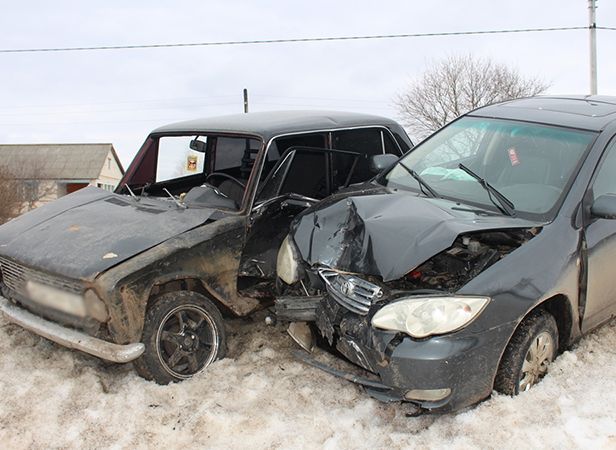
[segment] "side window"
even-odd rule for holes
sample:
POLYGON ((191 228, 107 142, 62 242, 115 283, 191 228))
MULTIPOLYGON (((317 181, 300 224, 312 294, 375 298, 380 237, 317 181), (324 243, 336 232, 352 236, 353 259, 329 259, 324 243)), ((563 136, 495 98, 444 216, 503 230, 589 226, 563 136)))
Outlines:
MULTIPOLYGON (((354 169, 350 183, 357 183, 365 181, 369 179, 373 176, 369 168, 369 157, 375 155, 385 153, 386 147, 385 135, 380 128, 368 128, 366 129, 345 130, 332 133, 332 148, 339 150, 344 150, 356 152, 361 155, 354 169)), ((348 157, 342 160, 333 162, 333 171, 335 179, 343 179, 350 169, 348 157)), ((391 139, 389 139, 388 147, 392 147, 391 139)), ((394 153, 399 156, 399 150, 394 153)))
POLYGON ((258 188, 258 201, 265 200, 276 196, 280 186, 286 173, 288 164, 294 159, 289 157, 276 168, 276 173, 271 172, 282 156, 289 148, 298 146, 305 147, 326 148, 327 141, 325 133, 311 133, 277 138, 269 146, 260 178, 260 184, 258 188), (268 186, 263 185, 266 181, 268 186))
POLYGON ((216 140, 213 172, 223 172, 242 180, 248 179, 256 158, 261 146, 261 142, 256 139, 229 137, 218 137, 216 140))
POLYGON ((282 185, 279 194, 293 193, 316 199, 321 199, 327 197, 329 188, 327 178, 326 154, 319 152, 313 152, 298 150, 297 151, 289 167, 282 185))
POLYGON ((606 154, 600 164, 599 170, 595 179, 593 186, 593 196, 595 200, 602 195, 607 194, 616 194, 616 138, 611 141, 606 151, 606 154))
POLYGON ((293 193, 316 199, 327 197, 330 188, 327 179, 327 153, 298 149, 291 149, 274 169, 261 188, 257 198, 257 203, 288 193, 293 193))
POLYGON ((331 146, 335 149, 352 151, 368 155, 384 154, 384 146, 382 141, 381 130, 372 128, 374 129, 360 129, 339 131, 332 133, 333 141, 331 146))
POLYGON ((302 146, 307 147, 326 148, 326 138, 325 134, 319 133, 313 133, 311 134, 306 134, 283 137, 276 139, 277 148, 280 155, 282 155, 285 151, 291 147, 302 146))
POLYGON ((397 156, 401 156, 403 152, 402 153, 400 149, 394 141, 389 133, 383 130, 381 130, 383 141, 384 149, 384 153, 393 154, 397 156))

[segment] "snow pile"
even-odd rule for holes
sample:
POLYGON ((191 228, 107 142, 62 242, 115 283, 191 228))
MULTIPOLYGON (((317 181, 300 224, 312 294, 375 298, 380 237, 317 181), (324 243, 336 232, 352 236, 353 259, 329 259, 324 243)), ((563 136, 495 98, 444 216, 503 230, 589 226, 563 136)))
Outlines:
POLYGON ((0 438, 3 448, 95 447, 130 448, 168 447, 247 448, 460 448, 615 448, 616 441, 616 323, 605 326, 559 357, 548 376, 540 385, 516 398, 495 395, 484 403, 455 415, 407 417, 404 405, 386 405, 371 399, 358 387, 295 361, 291 353, 297 348, 286 335, 282 326, 266 327, 259 316, 253 321, 237 321, 231 325, 229 357, 216 363, 205 373, 183 383, 161 386, 142 380, 134 374, 130 365, 106 364, 92 357, 64 349, 0 319, 0 438))

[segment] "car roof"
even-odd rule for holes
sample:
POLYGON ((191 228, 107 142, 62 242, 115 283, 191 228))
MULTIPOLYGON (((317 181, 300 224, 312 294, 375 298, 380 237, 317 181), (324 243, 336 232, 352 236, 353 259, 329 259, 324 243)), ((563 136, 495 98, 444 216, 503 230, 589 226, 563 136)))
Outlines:
POLYGON ((299 132, 307 132, 311 131, 379 125, 398 128, 399 126, 394 120, 380 116, 358 113, 334 111, 322 111, 292 110, 287 111, 252 112, 245 114, 238 114, 205 118, 169 124, 156 129, 153 134, 163 133, 194 132, 217 132, 226 133, 249 134, 260 136, 265 142, 278 135, 299 132))
POLYGON ((468 114, 472 116, 490 117, 528 121, 595 131, 600 131, 616 120, 616 97, 608 96, 568 95, 566 96, 539 96, 508 101, 480 108, 468 114))

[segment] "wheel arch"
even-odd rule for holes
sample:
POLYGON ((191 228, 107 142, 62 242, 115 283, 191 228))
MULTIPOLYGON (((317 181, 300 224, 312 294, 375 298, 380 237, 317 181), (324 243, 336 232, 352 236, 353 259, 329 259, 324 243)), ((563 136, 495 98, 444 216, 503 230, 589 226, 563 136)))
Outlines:
POLYGON ((543 309, 552 315, 556 321, 559 335, 559 352, 564 351, 570 343, 573 333, 573 309, 570 301, 566 295, 562 294, 558 294, 543 301, 526 314, 526 317, 533 312, 539 309, 543 309))
POLYGON ((558 333, 558 353, 564 351, 570 343, 573 336, 573 327, 574 323, 573 310, 570 299, 565 294, 556 294, 537 303, 524 314, 512 330, 506 344, 501 350, 497 365, 493 375, 492 385, 494 385, 498 371, 504 358, 505 352, 517 330, 526 318, 539 311, 544 311, 552 315, 556 322, 558 333))
POLYGON ((214 291, 207 286, 199 277, 187 275, 182 277, 172 276, 168 276, 163 278, 157 279, 150 289, 145 307, 146 312, 156 300, 160 296, 167 293, 179 291, 190 291, 198 293, 204 296, 214 303, 225 317, 236 315, 228 306, 215 295, 214 291))

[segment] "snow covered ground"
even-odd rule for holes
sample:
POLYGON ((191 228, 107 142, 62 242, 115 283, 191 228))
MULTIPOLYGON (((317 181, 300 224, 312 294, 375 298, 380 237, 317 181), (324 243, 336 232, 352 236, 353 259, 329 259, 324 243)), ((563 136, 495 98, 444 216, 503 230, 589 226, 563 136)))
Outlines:
POLYGON ((407 417, 405 406, 382 404, 369 398, 358 387, 295 361, 291 353, 296 347, 286 335, 282 326, 266 327, 258 315, 254 321, 237 321, 232 325, 229 356, 192 380, 162 387, 138 378, 128 365, 107 364, 83 354, 66 350, 0 319, 0 441, 2 448, 88 448, 99 447, 122 448, 310 448, 512 448, 616 448, 616 322, 605 326, 559 357, 548 376, 536 388, 515 398, 496 395, 478 406, 454 415, 407 417))

